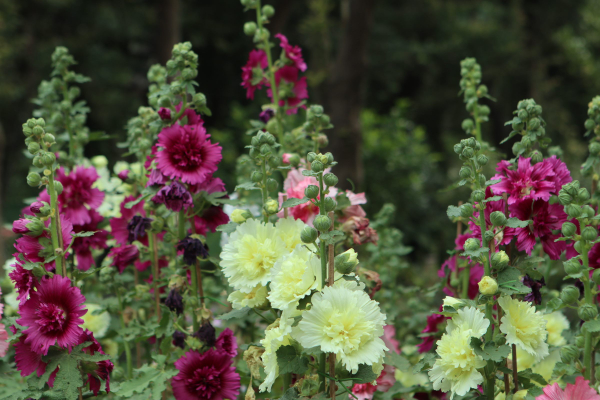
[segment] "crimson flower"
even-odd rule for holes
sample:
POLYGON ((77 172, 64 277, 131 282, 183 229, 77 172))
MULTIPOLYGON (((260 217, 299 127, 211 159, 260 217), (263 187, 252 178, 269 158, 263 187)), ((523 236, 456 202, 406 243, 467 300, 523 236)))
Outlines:
POLYGON ((139 255, 139 249, 134 245, 124 245, 126 246, 114 247, 112 248, 109 254, 113 259, 112 265, 116 267, 119 271, 119 273, 123 273, 126 267, 134 263, 138 259, 139 255))
POLYGON ((19 304, 22 305, 26 302, 32 292, 38 281, 33 274, 31 270, 28 270, 22 267, 22 265, 18 262, 14 264, 14 268, 9 274, 10 279, 14 282, 18 295, 17 296, 17 300, 19 300, 19 304))
MULTIPOLYGON (((104 360, 96 362, 96 369, 92 372, 87 374, 88 379, 86 383, 89 384, 89 388, 93 392, 95 396, 98 396, 101 386, 101 381, 105 381, 105 389, 108 394, 110 391, 110 374, 114 367, 113 363, 109 360, 104 360)), ((78 344, 82 344, 86 342, 92 342, 92 344, 82 349, 85 353, 92 355, 96 353, 105 354, 99 342, 96 340, 91 331, 85 329, 80 336, 78 344)))
POLYGON ((246 95, 248 99, 254 99, 254 93, 256 89, 261 89, 264 84, 267 84, 267 80, 262 71, 268 66, 268 61, 266 53, 262 50, 252 50, 249 54, 248 60, 246 64, 242 69, 242 81, 241 86, 246 89, 246 95))
POLYGON ((78 225, 74 226, 74 232, 95 232, 92 236, 84 237, 78 237, 74 238, 72 248, 77 258, 77 268, 83 271, 87 271, 95 262, 92 255, 91 249, 104 249, 108 247, 106 243, 108 235, 107 231, 102 229, 98 229, 98 224, 103 221, 103 217, 94 210, 90 210, 92 219, 89 223, 82 225, 78 225))
MULTIPOLYGON (((124 205, 136 199, 134 196, 126 196, 120 206, 121 217, 110 219, 111 232, 118 244, 123 245, 130 243, 130 232, 129 225, 134 216, 138 215, 146 218, 146 213, 144 209, 144 202, 143 200, 134 205, 130 208, 126 208, 124 205)), ((148 245, 148 239, 145 232, 139 232, 135 236, 135 240, 139 240, 143 245, 148 245)))
POLYGON ((554 161, 550 162, 545 161, 531 165, 531 158, 525 158, 519 157, 516 171, 508 168, 512 165, 506 161, 500 161, 496 169, 498 173, 491 179, 495 180, 499 179, 502 181, 491 186, 493 193, 497 195, 504 193, 508 193, 508 204, 511 205, 523 200, 541 200, 548 201, 553 193, 557 193, 555 182, 549 179, 556 175, 553 169, 555 167, 554 161))
POLYGON ((223 331, 222 331, 216 341, 215 346, 217 350, 223 352, 233 358, 237 356, 237 349, 238 347, 237 342, 232 330, 227 328, 223 331))
POLYGON ((290 60, 294 65, 298 69, 303 72, 308 68, 302 56, 302 49, 298 46, 293 46, 289 44, 287 37, 280 33, 275 35, 275 38, 278 38, 280 41, 280 46, 283 48, 286 58, 290 60))
MULTIPOLYGON (((304 100, 308 98, 307 84, 306 77, 298 78, 299 69, 294 66, 286 65, 277 70, 275 73, 275 79, 278 90, 278 93, 284 92, 286 95, 279 99, 279 107, 287 107, 287 114, 297 114, 299 104, 304 100)), ((272 90, 270 87, 267 91, 268 96, 272 101, 272 90)), ((306 107, 304 104, 302 108, 306 107)))
POLYGON ((198 234, 205 236, 209 232, 215 232, 217 227, 228 223, 230 219, 228 215, 223 211, 221 207, 217 206, 212 206, 202 212, 202 214, 195 216, 194 219, 195 229, 198 234))

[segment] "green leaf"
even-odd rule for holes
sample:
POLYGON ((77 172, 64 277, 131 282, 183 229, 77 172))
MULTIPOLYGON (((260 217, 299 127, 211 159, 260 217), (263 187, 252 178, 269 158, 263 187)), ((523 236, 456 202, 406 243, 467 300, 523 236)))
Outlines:
POLYGON ((486 187, 489 186, 493 185, 497 183, 500 183, 501 181, 501 179, 493 179, 486 181, 485 185, 486 187))
POLYGON ((530 222, 529 220, 525 221, 522 221, 517 218, 508 218, 505 225, 506 227, 515 228, 524 228, 528 226, 530 222))
POLYGON ((549 313, 553 312, 566 307, 560 298, 554 298, 550 300, 549 300, 546 305, 546 311, 549 313))
POLYGON ((364 364, 360 364, 357 372, 351 375, 350 379, 355 383, 367 383, 372 382, 378 378, 378 375, 373 372, 372 366, 364 364))
POLYGON ((488 198, 483 201, 485 203, 493 201, 497 201, 502 200, 502 196, 495 196, 488 198))
POLYGON ((221 225, 216 228, 217 231, 223 232, 229 234, 233 233, 237 228, 238 226, 238 224, 234 222, 229 222, 229 223, 221 225))
POLYGON ((130 209, 135 205, 148 198, 155 195, 158 192, 159 188, 157 187, 148 187, 143 190, 140 197, 125 204, 125 208, 130 209))
POLYGON ((391 351, 386 353, 384 360, 384 364, 391 365, 398 369, 402 371, 407 371, 411 366, 410 362, 406 358, 395 352, 391 351))
POLYGON ((56 376, 53 389, 56 391, 62 391, 65 399, 77 399, 79 393, 77 389, 83 385, 83 381, 81 377, 81 374, 78 368, 78 364, 74 357, 64 356, 60 362, 60 368, 56 376))
POLYGON ((123 382, 118 389, 118 394, 122 397, 127 397, 132 396, 135 392, 140 393, 146 389, 151 382, 156 382, 161 375, 162 371, 151 367, 149 365, 145 365, 135 371, 139 371, 139 374, 137 377, 131 380, 123 382))
POLYGON ((297 389, 293 387, 288 389, 287 389, 283 395, 280 399, 281 400, 294 400, 299 398, 297 389))
POLYGON ((467 256, 473 258, 478 258, 489 252, 489 248, 485 247, 482 247, 475 250, 469 251, 465 250, 461 255, 462 256, 467 256))
POLYGON ((546 381, 541 375, 531 372, 533 371, 529 368, 518 373, 518 378, 519 384, 522 384, 523 388, 527 389, 534 386, 536 385, 532 381, 536 382, 543 386, 547 385, 546 381))
POLYGON ((258 190, 261 189, 255 186, 257 185, 253 182, 246 182, 236 186, 234 190, 236 191, 241 190, 258 190))
MULTIPOLYGON (((511 131, 508 137, 507 137, 500 142, 500 144, 502 144, 509 140, 513 137, 519 133, 516 131, 511 131)), ((511 123, 512 125, 512 121, 508 121, 511 123)))
POLYGON ((344 236, 343 232, 338 230, 334 230, 329 232, 324 233, 319 236, 319 240, 323 242, 327 245, 335 244, 337 242, 344 236))
POLYGON ((521 273, 518 269, 513 267, 509 267, 502 271, 498 275, 498 282, 499 288, 502 293, 510 295, 519 293, 520 294, 525 294, 531 292, 531 288, 524 285, 521 281, 521 273))
POLYGON ((221 315, 217 316, 215 316, 215 319, 223 320, 236 319, 245 317, 250 311, 250 307, 246 307, 239 309, 235 309, 231 311, 221 315))
POLYGON ((300 199, 296 198, 291 198, 284 201, 282 205, 283 208, 293 207, 299 205, 306 203, 311 200, 309 198, 305 197, 300 199))
POLYGON ((435 362, 436 358, 434 354, 432 353, 426 353, 424 357, 413 367, 413 372, 416 374, 432 368, 435 362))
POLYGON ((319 176, 318 173, 313 172, 309 170, 302 170, 302 175, 304 176, 313 177, 317 177, 319 176))
POLYGON ((282 346, 276 351, 277 358, 277 362, 279 367, 279 373, 282 374, 288 373, 303 374, 308 368, 309 359, 303 356, 297 352, 295 347, 290 345, 282 346))
POLYGON ((483 342, 478 338, 472 336, 470 344, 475 353, 481 357, 485 360, 490 360, 496 362, 500 362, 504 360, 509 355, 511 351, 511 347, 507 345, 498 346, 493 343, 486 343, 483 348, 483 342))
POLYGON ((591 333, 600 332, 600 321, 598 320, 593 320, 585 322, 582 326, 582 328, 588 332, 593 332, 591 333))
POLYGON ((72 237, 89 237, 95 234, 98 231, 85 231, 87 232, 83 232, 71 233, 72 237))
POLYGON ((460 208, 456 206, 450 205, 447 210, 447 215, 452 221, 452 219, 461 217, 461 213, 460 208))

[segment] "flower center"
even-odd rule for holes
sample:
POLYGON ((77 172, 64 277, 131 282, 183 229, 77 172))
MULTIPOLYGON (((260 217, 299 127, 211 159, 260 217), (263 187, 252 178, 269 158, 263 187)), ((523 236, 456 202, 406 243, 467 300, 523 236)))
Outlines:
POLYGON ((221 389, 221 382, 218 371, 213 367, 203 367, 194 371, 193 376, 187 380, 188 386, 191 391, 199 392, 202 398, 210 399, 215 393, 221 389))
POLYGON ((170 157, 172 162, 178 169, 187 171, 194 170, 202 164, 203 159, 201 150, 198 143, 195 141, 193 136, 185 132, 178 143, 174 144, 170 150, 170 157))
POLYGON ((58 306, 54 304, 50 304, 42 303, 36 312, 36 316, 38 317, 37 322, 40 328, 38 329, 44 334, 57 334, 62 332, 66 323, 66 312, 58 306))

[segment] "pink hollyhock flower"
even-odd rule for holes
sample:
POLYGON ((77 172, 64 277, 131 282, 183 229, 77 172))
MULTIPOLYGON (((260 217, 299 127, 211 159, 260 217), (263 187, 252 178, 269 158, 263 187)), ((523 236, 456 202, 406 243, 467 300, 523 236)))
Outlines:
POLYGON ((283 153, 282 156, 282 163, 287 164, 291 163, 290 162, 290 157, 293 155, 290 153, 283 153))
MULTIPOLYGON (((437 313, 434 313, 427 317, 427 324, 425 328, 420 333, 429 335, 424 336, 422 342, 418 345, 417 345, 419 353, 424 353, 430 351, 437 339, 433 334, 434 333, 439 332, 438 325, 444 322, 449 318, 437 313)), ((442 306, 440 306, 440 311, 442 311, 442 306)))
POLYGON ((74 232, 87 232, 96 231, 92 236, 84 237, 78 237, 74 238, 72 248, 77 258, 77 268, 83 271, 87 271, 95 262, 92 255, 92 249, 104 249, 108 247, 106 243, 108 236, 108 232, 102 229, 98 229, 98 224, 103 221, 103 217, 94 210, 91 210, 92 221, 87 224, 74 226, 74 232))
POLYGON ((127 180, 130 172, 129 170, 122 170, 124 171, 120 171, 117 175, 120 180, 125 181, 127 180))
MULTIPOLYGON (((146 213, 144 209, 144 202, 143 200, 128 209, 124 205, 136 199, 134 196, 127 196, 123 201, 120 206, 121 217, 110 219, 111 232, 118 244, 125 245, 129 243, 130 233, 129 225, 133 218, 137 215, 144 217, 146 217, 146 213)), ((145 232, 137 236, 135 240, 139 240, 143 245, 148 245, 148 239, 145 232)))
POLYGON ((233 358, 237 356, 237 349, 238 347, 237 342, 232 330, 227 328, 223 331, 222 331, 216 341, 215 346, 217 350, 223 352, 229 356, 229 357, 233 358))
MULTIPOLYGON (((287 107, 287 114, 297 114, 299 104, 305 99, 308 99, 307 82, 305 77, 298 79, 298 74, 299 70, 294 66, 287 65, 278 69, 275 73, 275 79, 278 90, 286 89, 288 95, 284 98, 279 100, 279 107, 287 107)), ((272 88, 267 89, 267 94, 272 101, 272 88)), ((302 108, 306 108, 306 106, 302 104, 302 108)))
POLYGON ((553 171, 554 164, 550 162, 541 162, 531 166, 531 158, 524 158, 520 157, 518 161, 518 165, 516 170, 510 170, 511 163, 504 161, 500 161, 496 169, 499 174, 495 175, 492 180, 500 179, 502 181, 491 186, 493 193, 497 195, 504 193, 508 193, 508 201, 509 205, 522 200, 541 200, 548 201, 552 194, 555 193, 555 182, 549 180, 557 174, 553 171))
POLYGON ((33 351, 40 354, 46 355, 50 346, 56 344, 60 347, 69 349, 76 344, 82 332, 80 325, 85 321, 81 318, 87 311, 83 306, 85 298, 77 287, 72 287, 70 279, 59 275, 55 275, 51 278, 43 277, 36 289, 36 292, 30 293, 30 298, 20 308, 21 319, 17 319, 17 323, 28 328, 22 332, 26 336, 25 343, 30 344, 33 351))
POLYGON ((353 238, 353 242, 358 245, 368 243, 372 243, 377 244, 379 238, 376 230, 369 226, 370 221, 366 218, 356 217, 349 217, 342 225, 341 230, 348 233, 351 233, 353 238))
POLYGON ((550 204, 545 201, 534 201, 530 199, 510 206, 510 215, 521 220, 533 220, 533 226, 528 226, 524 228, 516 228, 515 232, 517 239, 517 249, 521 251, 526 251, 529 256, 536 243, 536 238, 540 239, 544 250, 552 260, 558 260, 562 252, 566 250, 566 245, 564 241, 556 242, 554 240, 562 236, 558 233, 553 233, 553 231, 560 230, 563 223, 567 220, 567 216, 560 204, 550 204))
POLYGON ((255 90, 260 89, 268 82, 262 71, 268 66, 268 61, 266 53, 262 50, 252 50, 249 54, 248 60, 246 64, 242 69, 242 81, 241 86, 245 88, 247 92, 246 95, 248 99, 254 99, 254 94, 255 90))
MULTIPOLYGON (((492 212, 498 211, 505 212, 506 208, 506 204, 504 200, 500 200, 486 202, 485 217, 487 227, 493 229, 496 248, 501 245, 505 245, 509 244, 515 235, 515 229, 507 227, 493 227, 490 217, 492 212)), ((481 228, 473 222, 469 220, 469 228, 472 233, 471 237, 478 239, 481 243, 481 228)), ((492 191, 489 186, 486 190, 486 199, 493 197, 492 191)), ((479 220, 479 211, 477 211, 473 214, 475 219, 479 220)))
POLYGON ((188 185, 189 191, 192 193, 206 192, 206 193, 210 194, 218 192, 226 192, 225 184, 221 179, 213 176, 211 176, 206 178, 203 182, 197 185, 188 185))
MULTIPOLYGON (((352 388, 352 392, 358 400, 371 400, 376 392, 377 388, 376 386, 369 383, 363 384, 354 384, 352 388)), ((354 399, 354 396, 348 395, 349 399, 354 399)))
MULTIPOLYGON (((96 188, 91 188, 99 177, 94 167, 87 167, 78 166, 67 175, 62 167, 56 172, 56 178, 63 186, 63 192, 58 197, 58 201, 60 205, 60 213, 65 215, 74 225, 83 225, 91 222, 92 218, 91 211, 97 209, 102 204, 104 197, 104 193, 96 188)), ((45 189, 40 196, 40 200, 50 203, 50 198, 45 189)))
POLYGON ((382 338, 387 348, 394 351, 400 355, 399 341, 395 338, 396 334, 395 326, 391 325, 385 325, 383 329, 384 329, 384 334, 382 338))
POLYGON ((173 179, 180 178, 183 183, 200 184, 217 170, 217 164, 222 160, 221 147, 216 143, 211 143, 204 127, 200 124, 180 126, 178 123, 163 129, 158 136, 158 143, 161 148, 156 155, 158 169, 165 175, 173 179))
POLYGON ((186 209, 193 205, 192 197, 190 193, 183 184, 177 181, 173 181, 170 185, 162 187, 152 199, 153 202, 159 204, 164 204, 167 209, 177 212, 185 208, 186 209))
MULTIPOLYGON (((193 109, 186 108, 186 109, 179 118, 180 122, 184 117, 187 117, 187 120, 186 125, 190 125, 203 124, 204 121, 202 120, 201 116, 196 113, 193 109)), ((179 103, 179 104, 175 106, 176 112, 180 112, 183 103, 179 103)))
MULTIPOLYGON (((102 361, 96 362, 97 368, 91 373, 87 373, 88 379, 86 382, 91 390, 97 397, 101 388, 101 381, 105 381, 105 389, 108 394, 110 391, 110 374, 114 367, 113 363, 109 360, 104 360, 102 361)), ((88 330, 84 330, 80 336, 77 344, 82 344, 86 342, 92 342, 92 344, 83 348, 83 351, 88 354, 93 355, 97 352, 104 355, 104 353, 100 344, 94 337, 92 332, 88 330)))
POLYGON ((590 387, 590 382, 586 380, 581 376, 576 378, 575 384, 568 384, 563 391, 557 383, 544 387, 542 395, 536 397, 536 400, 600 400, 600 396, 594 389, 590 387))
MULTIPOLYGON (((54 255, 54 250, 51 243, 51 236, 49 232, 45 232, 40 236, 35 238, 25 235, 16 240, 15 247, 18 252, 22 254, 27 261, 32 262, 44 262, 45 259, 54 255)), ((67 248, 71 242, 72 239, 71 234, 73 231, 73 225, 64 215, 60 215, 61 229, 64 247, 67 248)), ((52 261, 45 264, 45 268, 52 271, 56 262, 52 261)), ((45 223, 46 228, 50 226, 51 221, 49 218, 45 223)))
POLYGON ((156 157, 156 155, 158 151, 158 144, 154 144, 151 149, 151 153, 147 156, 145 161, 144 164, 144 168, 147 170, 151 170, 152 163, 156 157))
POLYGON ((202 354, 196 351, 189 351, 173 364, 180 371, 172 380, 173 394, 176 400, 195 400, 199 399, 210 400, 216 400, 235 399, 239 395, 240 383, 240 376, 236 373, 235 368, 232 364, 232 359, 228 354, 212 349, 210 349, 202 354))
POLYGON ((217 206, 212 206, 207 209, 200 215, 194 217, 194 221, 196 233, 200 234, 204 236, 209 232, 215 232, 217 227, 229 222, 229 216, 223 212, 222 208, 217 206))
POLYGON ((169 108, 161 107, 160 109, 159 107, 158 113, 159 117, 163 120, 170 120, 171 118, 171 111, 169 108))
POLYGON ((377 384, 376 389, 381 392, 386 392, 393 386, 396 381, 395 376, 395 368, 390 365, 384 364, 384 368, 380 375, 376 380, 377 384))
POLYGON ((550 165, 551 169, 554 173, 554 175, 547 178, 547 180, 554 183, 555 187, 553 192, 556 194, 561 190, 562 186, 568 183, 572 182, 572 178, 566 164, 559 159, 553 155, 542 162, 550 165))
POLYGON ((35 201, 30 205, 29 209, 32 214, 37 214, 41 212, 42 208, 46 206, 47 205, 40 201, 35 201))
POLYGON ((31 270, 24 269, 18 261, 14 266, 14 268, 9 274, 10 279, 14 282, 18 295, 17 296, 17 300, 19 300, 19 306, 23 305, 28 299, 34 288, 38 282, 31 270))
MULTIPOLYGON (((346 190, 346 195, 349 200, 351 205, 342 210, 344 217, 357 217, 364 218, 366 217, 366 213, 360 204, 366 204, 367 202, 364 192, 356 194, 350 191, 351 190, 346 190)), ((345 222, 346 218, 343 218, 339 221, 345 222)))
MULTIPOLYGON (((284 182, 284 190, 288 197, 289 198, 296 198, 300 199, 305 197, 304 192, 309 185, 318 185, 318 181, 313 177, 306 177, 302 175, 302 169, 291 169, 288 174, 284 182)), ((309 202, 288 208, 288 214, 295 219, 299 219, 308 224, 311 225, 314 220, 319 213, 319 209, 315 205, 309 202)), ((337 195, 337 189, 331 187, 330 192, 331 197, 337 195)), ((279 200, 280 204, 283 203, 283 199, 284 193, 279 193, 279 200)), ((278 215, 281 219, 284 215, 283 210, 278 215)))
POLYGON ((13 222, 13 224, 12 231, 16 234, 26 234, 30 232, 29 228, 27 228, 27 224, 31 223, 31 220, 25 219, 26 218, 21 218, 13 222))
POLYGON ((114 247, 112 248, 108 256, 113 258, 113 261, 111 265, 116 266, 119 271, 119 273, 123 273, 126 267, 134 263, 138 259, 139 255, 139 249, 134 245, 124 245, 126 246, 114 247))
POLYGON ((279 33, 274 36, 280 40, 280 45, 283 49, 286 57, 293 63, 295 67, 304 72, 308 68, 302 56, 302 49, 298 46, 293 46, 289 44, 287 37, 280 33, 279 33))
POLYGON ((154 169, 150 172, 149 177, 146 186, 146 187, 157 186, 161 186, 165 184, 169 181, 169 178, 165 176, 158 169, 154 169))

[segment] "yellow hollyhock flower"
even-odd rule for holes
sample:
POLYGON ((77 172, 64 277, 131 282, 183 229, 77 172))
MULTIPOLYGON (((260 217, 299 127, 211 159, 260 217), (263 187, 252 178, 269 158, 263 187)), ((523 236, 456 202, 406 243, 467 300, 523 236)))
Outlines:
POLYGON ((270 391, 272 386, 279 374, 279 367, 277 361, 277 350, 282 346, 289 345, 290 343, 292 327, 293 320, 278 319, 268 327, 265 333, 265 338, 260 341, 261 344, 264 348, 264 352, 261 357, 264 366, 265 372, 267 376, 259 388, 260 392, 270 391))
POLYGON ((300 236, 303 229, 307 226, 302 220, 296 219, 292 217, 282 218, 277 221, 275 225, 276 230, 279 237, 284 243, 288 251, 289 252, 293 251, 298 245, 302 245, 303 243, 300 236))
POLYGON ((566 339, 562 336, 562 332, 570 327, 569 321, 567 319, 559 310, 550 314, 543 315, 546 322, 546 329, 548 332, 548 337, 547 341, 549 345, 556 346, 562 346, 566 344, 566 339))
POLYGON ((259 284, 253 288, 247 293, 240 290, 232 292, 228 297, 228 301, 232 304, 233 309, 240 309, 247 306, 248 307, 253 308, 262 306, 267 300, 267 296, 268 292, 266 287, 259 284))
POLYGON ((90 303, 86 303, 85 306, 87 309, 87 313, 82 316, 84 323, 81 325, 83 329, 87 329, 91 331, 96 339, 99 339, 104 337, 109 327, 111 318, 109 313, 105 311, 97 315, 93 315, 94 311, 101 309, 101 306, 96 304, 90 303))

